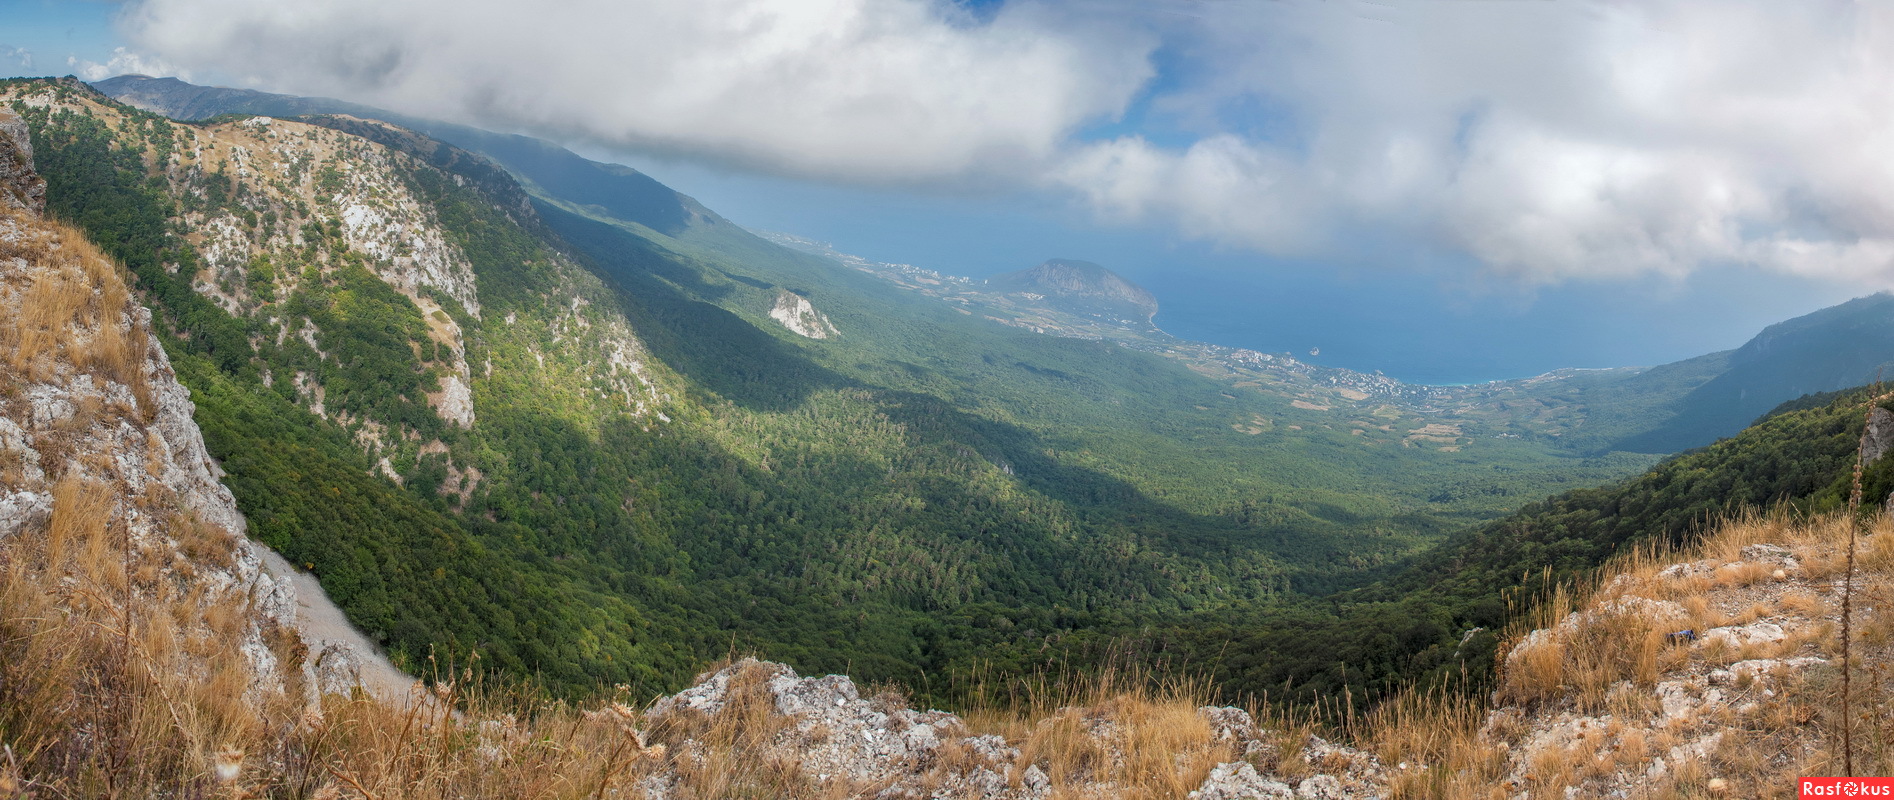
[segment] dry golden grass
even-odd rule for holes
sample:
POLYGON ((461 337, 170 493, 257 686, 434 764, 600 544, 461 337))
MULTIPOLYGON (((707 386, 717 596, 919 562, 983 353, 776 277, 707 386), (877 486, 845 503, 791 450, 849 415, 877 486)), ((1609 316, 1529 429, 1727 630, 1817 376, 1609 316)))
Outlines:
POLYGON ((226 632, 172 624, 168 614, 149 614, 153 602, 176 602, 174 596, 135 598, 129 595, 128 566, 133 560, 123 547, 120 527, 113 522, 107 487, 68 478, 55 487, 53 518, 40 529, 16 534, 0 557, 0 727, 25 779, 47 796, 135 797, 202 793, 212 755, 224 742, 257 740, 270 704, 245 700, 251 677, 226 632), (205 638, 222 642, 225 649, 209 676, 182 671, 175 655, 205 638))
MULTIPOLYGON (((975 691, 976 701, 962 716, 972 734, 997 734, 1020 748, 1019 768, 1037 764, 1050 778, 1055 798, 1080 797, 1084 785, 1110 785, 1112 798, 1185 798, 1219 764, 1240 760, 1229 741, 1218 740, 1200 707, 1213 704, 1211 686, 1196 680, 1157 676, 1133 667, 1107 669, 1096 675, 1039 674, 1012 686, 1002 700, 975 691)), ((1309 717, 1288 717, 1260 704, 1246 710, 1275 739, 1273 752, 1257 757, 1257 768, 1294 779, 1309 768, 1301 759, 1277 756, 1301 751, 1315 725, 1309 717)))
POLYGON ((33 218, 18 209, 0 209, 18 233, 11 241, 0 241, 0 260, 25 259, 31 281, 19 294, 17 311, 10 311, 0 341, 7 348, 6 367, 30 380, 46 380, 62 364, 127 385, 143 409, 153 408, 144 365, 150 343, 145 329, 133 323, 137 308, 123 271, 81 233, 61 223, 33 218))
POLYGON ((1586 604, 1579 612, 1573 594, 1561 588, 1543 603, 1537 616, 1544 632, 1528 639, 1524 630, 1513 635, 1514 654, 1505 660, 1497 694, 1504 703, 1531 704, 1576 694, 1582 708, 1593 712, 1604 706, 1610 686, 1626 679, 1648 687, 1673 662, 1681 645, 1669 640, 1669 634, 1691 626, 1691 618, 1668 619, 1648 613, 1644 607, 1624 601, 1618 592, 1586 604), (1582 613, 1582 623, 1565 622, 1572 613, 1582 613))
POLYGON ((1386 701, 1368 717, 1365 746, 1395 768, 1388 787, 1391 798, 1437 797, 1452 792, 1467 792, 1481 786, 1493 786, 1504 773, 1505 751, 1495 746, 1469 747, 1465 743, 1476 740, 1486 717, 1484 704, 1462 692, 1447 690, 1425 692, 1409 689, 1386 701), (1404 762, 1410 769, 1398 769, 1404 762))
MULTIPOLYGON (((70 477, 57 484, 52 519, 8 539, 0 549, 0 738, 13 760, 0 762, 9 797, 22 790, 38 797, 336 797, 429 798, 472 797, 573 798, 598 796, 623 782, 642 749, 614 719, 593 719, 562 705, 546 705, 523 693, 487 692, 479 681, 436 702, 405 705, 362 697, 326 697, 319 711, 304 708, 299 675, 300 643, 289 631, 263 630, 264 641, 287 668, 285 692, 263 691, 239 647, 253 623, 241 593, 219 592, 175 574, 162 579, 132 577, 152 564, 148 553, 127 552, 107 487, 70 477)), ((199 541, 203 553, 229 552, 228 535, 186 519, 171 527, 182 540, 225 539, 222 547, 199 541)))
MULTIPOLYGON (((1716 729, 1726 734, 1708 757, 1670 758, 1665 777, 1640 783, 1641 797, 1790 797, 1798 775, 1839 774, 1841 767, 1838 599, 1828 586, 1840 576, 1850 523, 1843 514, 1800 520, 1784 515, 1749 515, 1718 527, 1693 548, 1679 552, 1648 550, 1631 553, 1601 572, 1616 578, 1588 589, 1555 591, 1509 638, 1518 645, 1532 628, 1551 628, 1577 609, 1590 612, 1589 625, 1564 635, 1546 637, 1508 662, 1499 680, 1500 700, 1535 708, 1570 702, 1577 712, 1609 714, 1614 722, 1603 735, 1521 764, 1505 765, 1506 754, 1528 731, 1523 717, 1499 716, 1482 731, 1479 706, 1454 698, 1396 698, 1372 719, 1370 740, 1383 758, 1408 758, 1427 752, 1425 773, 1395 773, 1389 792, 1400 797, 1481 798, 1515 793, 1495 789, 1510 768, 1521 768, 1532 796, 1561 796, 1565 788, 1628 770, 1640 776, 1651 761, 1716 729), (1787 657, 1812 653, 1829 657, 1834 665, 1776 672, 1767 679, 1742 679, 1728 689, 1739 697, 1696 718, 1643 729, 1634 721, 1656 719, 1660 710, 1650 682, 1682 669, 1700 671, 1738 659, 1787 657), (1650 638, 1664 626, 1624 618, 1609 611, 1611 602, 1627 595, 1673 600, 1696 629, 1794 617, 1784 642, 1691 648, 1650 638), (1755 542, 1789 546, 1803 568, 1777 577, 1773 564, 1717 569, 1755 542), (1725 603, 1734 613, 1718 613, 1710 593, 1753 599, 1775 581, 1787 581, 1774 598, 1725 603), (1665 564, 1707 560, 1712 572, 1659 578, 1665 564), (1606 686, 1601 704, 1593 700, 1600 685, 1606 686)), ((1894 520, 1880 514, 1870 520, 1856 567, 1855 762, 1859 774, 1889 774, 1894 767, 1894 671, 1889 667, 1894 636, 1894 520)))
POLYGON ((436 696, 402 705, 366 697, 329 696, 323 703, 321 715, 305 714, 297 734, 283 744, 295 757, 279 780, 302 791, 383 798, 514 797, 545 798, 608 796, 614 787, 624 789, 627 770, 644 751, 616 720, 589 717, 561 704, 539 705, 517 691, 494 690, 468 672, 455 676, 466 680, 437 683, 436 696), (525 719, 516 715, 523 709, 535 712, 525 719))

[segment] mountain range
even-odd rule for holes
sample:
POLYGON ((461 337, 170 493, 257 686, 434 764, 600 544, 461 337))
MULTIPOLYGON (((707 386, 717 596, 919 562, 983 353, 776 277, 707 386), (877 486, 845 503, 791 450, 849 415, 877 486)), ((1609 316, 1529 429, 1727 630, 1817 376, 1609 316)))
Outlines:
MULTIPOLYGON (((1887 356, 1894 300, 1883 292, 1771 326, 1741 348, 1651 368, 1594 375, 1566 371, 1517 381, 1498 381, 1461 393, 1453 387, 1406 387, 1373 394, 1425 393, 1439 402, 1497 410, 1500 395, 1554 393, 1544 401, 1585 415, 1564 428, 1607 429, 1607 435, 1587 432, 1570 439, 1587 452, 1624 451, 1661 454, 1699 446, 1734 433, 1777 404, 1807 394, 1838 390, 1874 381, 1891 362, 1887 356)), ((547 142, 389 112, 343 101, 193 85, 174 79, 126 75, 97 82, 96 89, 125 103, 187 121, 227 114, 341 114, 388 121, 492 158, 515 176, 535 197, 568 209, 637 225, 737 255, 771 252, 764 242, 690 198, 626 166, 593 162, 547 142)), ((983 286, 990 294, 1040 294, 1039 309, 1081 318, 1066 335, 1097 337, 1119 328, 1157 333, 1157 344, 1201 348, 1202 343, 1178 341, 1149 326, 1158 299, 1096 263, 1054 258, 1036 267, 992 276, 983 286)), ((1289 371, 1318 375, 1315 384, 1391 384, 1350 370, 1299 364, 1288 354, 1262 354, 1214 346, 1195 355, 1197 361, 1221 361, 1226 366, 1255 365, 1259 354, 1284 359, 1289 371)), ((913 287, 936 295, 955 284, 923 284, 913 287)), ((791 237, 778 242, 800 251, 814 244, 791 237)), ((815 251, 868 263, 818 245, 815 251)))
MULTIPOLYGON (((982 283, 755 235, 633 169, 593 162, 545 142, 410 118, 346 104, 128 76, 89 87, 72 80, 7 81, 0 98, 27 119, 51 214, 76 225, 128 268, 254 537, 310 569, 346 612, 402 665, 478 652, 488 666, 573 694, 606 682, 667 691, 734 644, 812 670, 843 671, 954 695, 978 669, 1023 670, 1065 644, 1193 625, 1211 614, 1269 620, 1266 641, 1311 618, 1310 598, 1393 585, 1479 526, 1549 494, 1636 476, 1667 454, 1733 434, 1783 401, 1873 380, 1892 308, 1880 294, 1770 328, 1742 349, 1649 369, 1573 371, 1469 387, 1432 387, 1172 337, 1149 324, 1156 300, 1098 265, 1058 260, 982 283)), ((1274 656, 1223 665, 1225 684, 1248 691, 1349 669, 1339 650, 1305 666, 1274 656)), ((1445 618, 1396 632, 1422 652, 1457 633, 1445 618)))

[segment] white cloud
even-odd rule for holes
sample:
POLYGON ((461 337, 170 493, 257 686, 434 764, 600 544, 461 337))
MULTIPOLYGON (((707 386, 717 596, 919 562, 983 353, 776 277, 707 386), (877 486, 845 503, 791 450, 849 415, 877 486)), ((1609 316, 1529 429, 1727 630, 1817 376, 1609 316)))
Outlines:
POLYGON ((977 22, 946 0, 609 0, 520 3, 497 0, 303 0, 133 0, 120 19, 137 47, 177 65, 236 76, 275 90, 336 95, 426 115, 827 180, 893 183, 1001 179, 1071 192, 1108 219, 1158 222, 1189 236, 1268 252, 1322 254, 1365 235, 1464 253, 1525 283, 1656 274, 1679 276, 1708 265, 1740 263, 1879 288, 1894 285, 1894 17, 1875 3, 1665 0, 1649 3, 1243 3, 1018 0, 977 22), (1115 120, 1146 91, 1138 132, 1088 141, 1087 125, 1115 120), (1155 57, 1168 72, 1153 83, 1155 57))
POLYGON ((527 4, 505 0, 304 0, 294 3, 260 3, 253 0, 138 0, 121 19, 132 40, 153 53, 281 90, 337 95, 417 113, 617 146, 702 157, 780 172, 831 179, 898 182, 1009 173, 1047 161, 1083 123, 1117 114, 1151 73, 1147 57, 1156 37, 1099 27, 1040 5, 1017 4, 980 23, 948 3, 925 0, 578 0, 527 4))
POLYGON ((1159 149, 1136 137, 1081 147, 1054 176, 1110 216, 1139 216, 1171 222, 1186 233, 1272 252, 1342 246, 1339 240, 1367 225, 1469 253, 1494 270, 1532 282, 1656 273, 1680 276, 1705 265, 1744 263, 1876 288, 1894 287, 1894 19, 1885 5, 1689 2, 1632 5, 1612 3, 1246 4, 1206 5, 1192 36, 1213 76, 1161 101, 1176 118, 1201 124, 1244 102, 1287 110, 1289 137, 1205 138, 1186 148, 1159 149))
POLYGON ((1276 251, 1308 250, 1319 246, 1327 209, 1318 208, 1319 196, 1307 190, 1308 171, 1292 157, 1273 148, 1258 147, 1232 136, 1218 135, 1201 139, 1182 152, 1167 152, 1136 136, 1086 145, 1075 150, 1051 175, 1051 180, 1078 191, 1102 216, 1118 222, 1156 217, 1174 221, 1185 235, 1233 242, 1276 251))
POLYGON ((141 74, 159 77, 176 77, 186 80, 190 80, 190 72, 180 69, 161 59, 154 58, 130 51, 124 47, 116 47, 110 58, 104 64, 68 55, 67 64, 74 74, 86 81, 96 81, 122 74, 141 74))
POLYGON ((32 52, 25 48, 11 46, 0 42, 0 60, 11 62, 11 65, 24 70, 32 69, 34 61, 32 52))

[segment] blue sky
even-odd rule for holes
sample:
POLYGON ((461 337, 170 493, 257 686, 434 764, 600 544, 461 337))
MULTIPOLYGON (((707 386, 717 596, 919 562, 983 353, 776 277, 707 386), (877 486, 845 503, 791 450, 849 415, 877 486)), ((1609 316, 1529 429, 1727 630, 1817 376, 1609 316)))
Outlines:
POLYGON ((0 74, 11 75, 65 74, 73 69, 66 63, 69 56, 97 62, 109 61, 112 49, 121 43, 109 23, 118 6, 114 3, 41 0, 0 0, 0 19, 6 20, 0 27, 0 74))
POLYGON ((163 73, 201 82, 337 97, 546 138, 645 170, 745 225, 815 237, 864 256, 982 277, 1056 257, 1093 259, 1153 289, 1163 306, 1158 323, 1180 335, 1267 350, 1323 350, 1319 361, 1436 383, 1514 377, 1561 367, 1655 364, 1737 345, 1768 323, 1894 285, 1894 158, 1882 154, 1894 128, 1888 64, 1894 29, 1880 6, 1839 3, 1338 3, 1088 0, 952 4, 922 0, 569 0, 541 5, 479 0, 133 0, 123 3, 0 0, 0 69, 15 74, 163 73))

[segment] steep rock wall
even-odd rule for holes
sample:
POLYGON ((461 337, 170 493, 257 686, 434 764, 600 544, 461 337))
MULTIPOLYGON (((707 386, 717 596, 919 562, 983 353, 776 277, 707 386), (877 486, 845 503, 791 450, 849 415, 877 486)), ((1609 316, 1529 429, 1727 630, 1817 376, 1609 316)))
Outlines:
POLYGON ((9 109, 0 108, 0 204, 35 212, 44 211, 45 182, 32 168, 32 150, 26 123, 9 109))
MULTIPOLYGON (((114 601, 121 606, 183 604, 207 621, 218 607, 240 608, 233 632, 253 677, 250 692, 264 694, 319 688, 337 692, 364 680, 383 690, 413 683, 376 656, 373 645, 350 628, 313 625, 312 620, 340 614, 311 582, 299 598, 287 565, 269 568, 270 552, 245 537, 246 524, 193 418, 194 406, 152 330, 150 311, 138 304, 119 269, 75 230, 43 218, 32 204, 0 206, 0 424, 0 546, 47 547, 46 570, 75 569, 54 556, 61 547, 82 547, 99 552, 122 546, 125 592, 114 601)), ((17 116, 0 119, 0 171, 12 198, 16 187, 44 188, 30 163, 31 148, 13 145, 17 116)))

